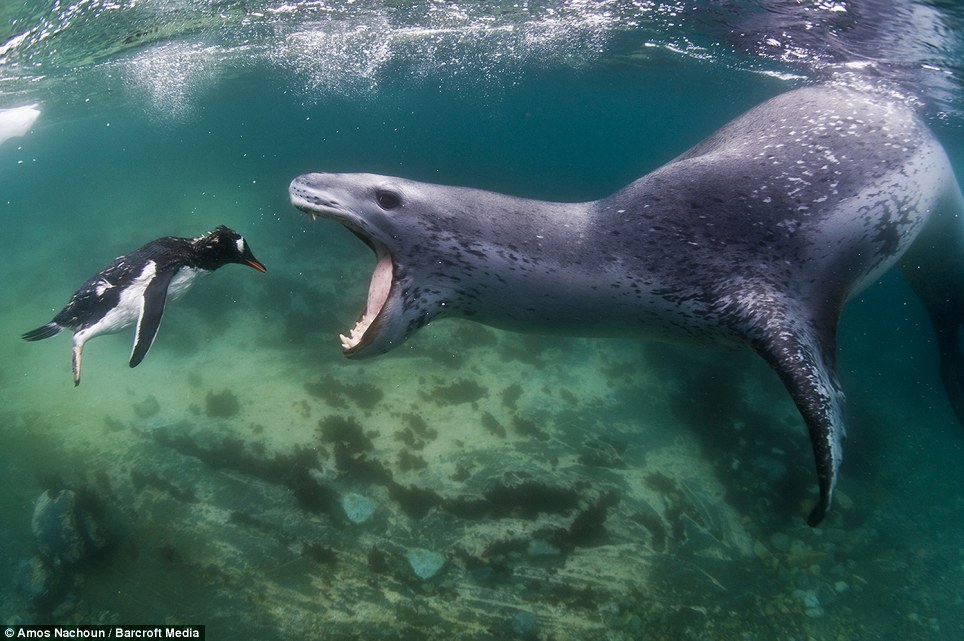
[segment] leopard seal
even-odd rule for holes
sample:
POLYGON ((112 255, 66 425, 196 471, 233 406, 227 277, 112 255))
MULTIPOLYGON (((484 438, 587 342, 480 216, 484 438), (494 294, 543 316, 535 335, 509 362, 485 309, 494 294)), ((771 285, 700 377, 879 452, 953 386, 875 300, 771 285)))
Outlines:
POLYGON ((842 393, 835 362, 837 324, 844 303, 898 263, 927 308, 938 336, 942 375, 954 409, 964 419, 964 360, 957 337, 964 314, 964 201, 944 149, 917 114, 903 102, 881 94, 825 84, 792 90, 753 108, 678 157, 609 196, 589 203, 556 203, 369 174, 308 173, 295 178, 289 188, 292 205, 312 216, 335 220, 356 234, 377 255, 366 307, 355 327, 340 339, 347 357, 363 358, 388 352, 434 318, 455 316, 510 330, 596 336, 654 336, 747 345, 777 372, 802 415, 813 446, 820 496, 807 521, 815 527, 828 512, 838 477, 845 434, 842 393))

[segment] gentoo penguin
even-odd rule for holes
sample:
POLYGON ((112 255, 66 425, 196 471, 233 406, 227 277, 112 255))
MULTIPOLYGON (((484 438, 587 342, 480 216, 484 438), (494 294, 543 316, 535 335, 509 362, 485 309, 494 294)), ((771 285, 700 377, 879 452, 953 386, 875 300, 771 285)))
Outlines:
POLYGON ((197 238, 163 237, 150 242, 131 253, 120 257, 90 279, 74 293, 65 307, 48 323, 22 335, 23 340, 34 341, 52 337, 67 329, 74 330, 72 367, 75 387, 80 381, 82 351, 86 341, 101 334, 118 332, 136 321, 135 339, 129 366, 134 368, 143 360, 155 339, 168 296, 174 301, 185 293, 197 276, 211 272, 229 263, 246 264, 262 272, 267 270, 253 255, 243 236, 223 225, 197 238))

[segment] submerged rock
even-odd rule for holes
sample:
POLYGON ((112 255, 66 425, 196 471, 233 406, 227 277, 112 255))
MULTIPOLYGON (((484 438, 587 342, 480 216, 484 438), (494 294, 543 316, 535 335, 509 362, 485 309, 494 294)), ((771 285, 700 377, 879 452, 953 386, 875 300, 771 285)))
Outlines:
POLYGON ((519 611, 513 618, 511 624, 512 632, 518 637, 525 639, 534 638, 538 630, 538 622, 536 617, 533 613, 526 611, 519 611))
POLYGON ((374 501, 363 495, 355 493, 347 493, 341 499, 341 506, 347 518, 354 523, 359 524, 367 522, 374 513, 377 507, 374 501))
POLYGON ((81 501, 74 491, 67 489, 62 489, 56 492, 46 491, 36 500, 31 527, 38 551, 42 557, 56 567, 75 565, 106 548, 109 542, 107 532, 90 506, 81 501))
POLYGON ((56 576, 48 569, 47 564, 40 558, 36 556, 20 562, 17 567, 16 578, 16 583, 19 593, 31 603, 39 603, 48 598, 55 590, 57 583, 56 576))
POLYGON ((527 554, 531 557, 553 557, 561 555, 561 550, 550 543, 542 539, 532 539, 527 546, 527 554))
POLYGON ((428 580, 435 576, 442 568, 445 563, 445 557, 437 552, 420 548, 413 548, 407 552, 406 557, 415 574, 420 578, 424 580, 428 580))
POLYGON ((825 613, 821 605, 818 597, 815 591, 809 590, 798 590, 793 591, 793 596, 801 601, 806 615, 810 618, 822 618, 825 613))
POLYGON ((38 550, 42 556, 56 565, 71 565, 77 563, 84 557, 87 547, 77 519, 77 507, 76 494, 69 490, 61 490, 52 496, 50 491, 46 491, 36 500, 31 526, 38 550))
POLYGON ((224 390, 220 393, 208 392, 206 399, 206 415, 213 418, 231 418, 238 414, 240 410, 240 404, 237 396, 229 390, 224 390))
POLYGON ((159 402, 155 396, 151 395, 140 402, 134 404, 133 408, 135 413, 139 418, 144 419, 150 418, 156 415, 161 410, 159 402))
POLYGON ((772 535, 770 541, 773 548, 779 552, 785 553, 790 550, 792 540, 787 534, 780 532, 782 533, 776 533, 772 535))

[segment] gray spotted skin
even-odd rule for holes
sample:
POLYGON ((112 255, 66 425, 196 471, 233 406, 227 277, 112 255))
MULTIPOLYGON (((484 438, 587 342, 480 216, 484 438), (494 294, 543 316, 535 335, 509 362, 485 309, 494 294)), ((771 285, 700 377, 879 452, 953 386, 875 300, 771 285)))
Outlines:
POLYGON ((964 314, 964 240, 961 194, 943 149, 911 109, 880 95, 824 85, 785 93, 744 114, 684 154, 605 199, 581 203, 553 203, 369 174, 306 174, 292 181, 291 203, 312 216, 333 219, 357 233, 380 257, 360 326, 343 342, 347 356, 359 358, 388 352, 433 318, 451 315, 511 330, 594 336, 652 336, 749 345, 780 375, 808 426, 816 461, 821 496, 808 521, 816 526, 829 509, 842 455, 843 401, 835 370, 835 333, 843 304, 907 254, 903 268, 934 319, 942 349, 942 371, 955 407, 964 416, 964 362, 955 336, 964 314), (907 252, 919 235, 927 248, 907 252))

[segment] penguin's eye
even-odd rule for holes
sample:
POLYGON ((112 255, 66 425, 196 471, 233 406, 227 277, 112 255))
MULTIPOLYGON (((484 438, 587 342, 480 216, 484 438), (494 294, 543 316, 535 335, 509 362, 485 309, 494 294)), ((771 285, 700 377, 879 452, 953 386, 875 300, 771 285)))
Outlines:
POLYGON ((375 194, 376 201, 382 209, 389 210, 397 208, 402 203, 399 195, 391 191, 380 189, 375 194))

